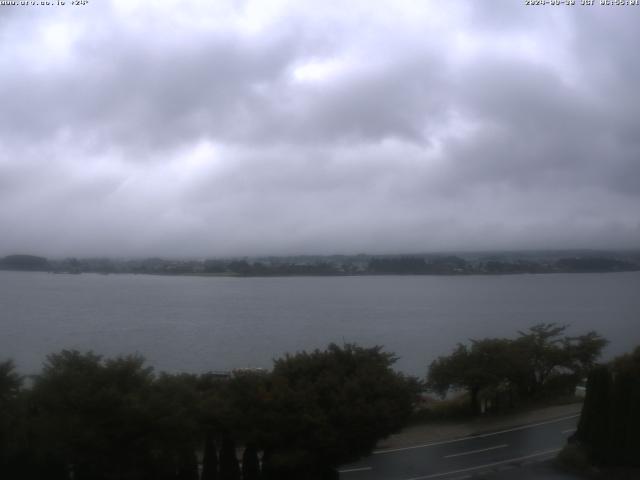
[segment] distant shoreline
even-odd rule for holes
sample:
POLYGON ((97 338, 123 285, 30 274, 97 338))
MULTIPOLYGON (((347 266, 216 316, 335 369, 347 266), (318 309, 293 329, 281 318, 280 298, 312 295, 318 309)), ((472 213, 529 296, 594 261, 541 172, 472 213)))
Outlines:
POLYGON ((33 270, 7 269, 0 268, 0 272, 46 273, 56 275, 101 275, 106 276, 131 275, 169 277, 193 277, 216 278, 323 278, 367 277, 483 277, 535 275, 578 274, 601 274, 634 273, 640 272, 640 269, 617 271, 559 271, 537 272, 507 272, 503 273, 495 272, 446 273, 345 273, 323 274, 255 274, 220 273, 173 273, 151 272, 111 272, 107 273, 90 271, 86 272, 76 272, 33 270))
POLYGON ((87 273, 110 274, 122 273, 137 274, 204 276, 221 277, 294 277, 305 276, 322 277, 403 275, 426 276, 511 275, 520 274, 579 273, 606 273, 640 271, 640 252, 537 252, 443 255, 364 255, 303 256, 186 260, 155 258, 127 260, 103 258, 68 258, 60 260, 25 254, 10 255, 0 259, 0 270, 25 271, 40 271, 73 274, 87 273))

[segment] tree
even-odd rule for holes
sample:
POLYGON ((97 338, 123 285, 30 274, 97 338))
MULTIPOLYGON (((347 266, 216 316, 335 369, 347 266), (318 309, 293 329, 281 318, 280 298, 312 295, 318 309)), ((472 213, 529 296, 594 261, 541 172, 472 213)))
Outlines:
POLYGON ((240 470, 238 460, 236 456, 236 445, 233 439, 229 435, 225 435, 223 439, 220 454, 220 480, 240 480, 240 470))
POLYGON ((505 339, 485 339, 481 340, 472 340, 470 348, 460 343, 450 356, 442 356, 432 362, 429 368, 427 384, 431 389, 443 396, 451 389, 465 389, 469 395, 471 413, 477 414, 481 412, 481 393, 491 391, 494 398, 499 389, 504 387, 510 389, 517 374, 517 366, 520 362, 512 341, 505 339))
POLYGON ((573 392, 577 383, 583 378, 594 364, 607 342, 594 331, 578 337, 562 336, 567 327, 544 323, 533 326, 514 340, 503 338, 488 338, 480 340, 471 340, 471 346, 459 344, 450 355, 440 357, 431 363, 427 376, 427 384, 431 390, 443 396, 452 389, 465 389, 469 395, 471 411, 478 414, 481 410, 481 401, 496 403, 505 395, 512 406, 516 397, 533 398, 543 395, 555 395, 573 392))
POLYGON ((218 480, 218 460, 214 438, 212 432, 207 432, 205 439, 203 459, 202 480, 218 480))
POLYGON ((393 371, 391 367, 396 359, 392 354, 383 352, 381 347, 363 348, 350 344, 340 346, 332 344, 324 351, 303 352, 276 360, 270 380, 266 417, 272 423, 271 436, 262 444, 265 451, 263 462, 267 477, 277 470, 279 478, 326 478, 334 476, 336 466, 356 459, 371 452, 377 441, 400 429, 411 414, 417 393, 417 382, 393 371))
POLYGON ((604 465, 640 466, 638 455, 640 451, 640 440, 637 433, 640 426, 640 412, 637 407, 640 403, 640 346, 634 352, 617 358, 609 365, 600 365, 593 368, 588 378, 586 395, 577 430, 574 439, 585 449, 592 463, 604 465))
POLYGON ((608 342, 593 330, 579 337, 560 336, 568 329, 566 325, 560 326, 554 323, 540 323, 530 328, 525 332, 519 332, 520 336, 516 341, 516 345, 529 360, 529 365, 521 383, 520 388, 525 396, 535 396, 543 392, 551 377, 563 375, 568 381, 565 390, 573 391, 577 383, 585 377, 600 355, 603 348, 608 342))
POLYGON ((606 452, 609 447, 609 430, 610 398, 612 377, 610 370, 607 366, 600 366, 593 369, 589 375, 587 383, 587 391, 582 412, 577 429, 576 436, 580 441, 589 446, 589 456, 600 461, 606 458, 606 452))
POLYGON ((177 480, 199 480, 198 469, 198 461, 194 450, 186 449, 180 453, 178 473, 177 476, 177 480))
POLYGON ((611 397, 611 426, 610 430, 611 442, 611 461, 618 465, 640 466, 640 459, 638 455, 640 451, 640 438, 638 434, 640 427, 640 347, 637 347, 632 353, 621 356, 614 360, 612 368, 614 374, 613 389, 611 397))
POLYGON ((516 340, 517 346, 529 358, 529 365, 523 376, 524 381, 520 387, 525 395, 530 396, 537 394, 555 368, 566 364, 568 360, 566 352, 562 347, 563 341, 560 335, 565 332, 567 326, 562 326, 552 323, 541 323, 533 326, 526 331, 518 331, 520 337, 516 340))
POLYGON ((248 444, 245 449, 243 453, 242 462, 242 476, 243 480, 258 480, 260 473, 258 453, 256 446, 253 444, 248 444))
POLYGON ((566 362, 564 366, 572 371, 580 380, 587 377, 588 374, 595 365, 603 349, 609 342, 594 331, 591 331, 586 334, 575 337, 567 337, 563 339, 563 346, 566 356, 566 362))
POLYGON ((37 448, 74 470, 76 479, 101 479, 111 475, 140 474, 147 468, 151 426, 147 411, 149 388, 153 379, 152 370, 144 365, 144 360, 140 357, 132 356, 103 361, 101 357, 90 352, 83 354, 76 351, 64 351, 48 357, 41 375, 36 378, 33 389, 33 400, 36 407, 36 412, 33 419, 39 443, 37 448))
POLYGON ((472 411, 477 412, 479 408, 477 401, 477 397, 480 388, 475 380, 468 373, 472 367, 472 361, 469 349, 466 345, 458 344, 450 356, 440 356, 430 364, 427 377, 427 385, 433 391, 444 397, 451 389, 461 388, 467 390, 470 396, 471 406, 472 411))
POLYGON ((15 372, 15 366, 11 359, 0 363, 0 471, 7 473, 15 461, 16 456, 19 448, 16 437, 18 436, 18 423, 21 418, 21 411, 19 401, 19 397, 23 381, 22 377, 15 372))
POLYGON ((0 404, 5 405, 16 397, 22 385, 23 378, 15 372, 15 365, 12 360, 7 360, 0 363, 0 404))

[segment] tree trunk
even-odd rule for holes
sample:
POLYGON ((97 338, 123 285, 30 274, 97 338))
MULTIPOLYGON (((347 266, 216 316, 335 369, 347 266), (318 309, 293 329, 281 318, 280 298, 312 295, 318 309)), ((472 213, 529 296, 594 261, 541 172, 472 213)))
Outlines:
POLYGON ((479 415, 481 412, 481 408, 479 398, 479 394, 480 388, 476 386, 472 386, 469 391, 470 395, 470 403, 471 413, 474 415, 479 415))

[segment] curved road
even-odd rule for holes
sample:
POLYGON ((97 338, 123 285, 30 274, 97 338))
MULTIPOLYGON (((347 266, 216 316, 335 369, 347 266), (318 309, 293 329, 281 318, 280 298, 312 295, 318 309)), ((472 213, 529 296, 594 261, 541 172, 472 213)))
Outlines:
POLYGON ((437 479, 448 480, 470 478, 475 475, 506 471, 551 458, 566 444, 567 438, 575 430, 579 415, 573 415, 565 417, 480 435, 401 448, 375 451, 372 455, 358 462, 341 468, 339 477, 343 480, 422 480, 437 479))

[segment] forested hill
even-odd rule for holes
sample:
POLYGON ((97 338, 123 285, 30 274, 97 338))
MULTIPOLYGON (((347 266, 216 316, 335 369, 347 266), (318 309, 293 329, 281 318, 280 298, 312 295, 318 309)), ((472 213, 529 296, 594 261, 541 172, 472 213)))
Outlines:
POLYGON ((46 271, 51 269, 51 266, 46 258, 32 255, 17 254, 7 256, 0 260, 0 269, 13 270, 40 271, 46 271))
POLYGON ((354 275, 454 275, 487 274, 558 273, 622 272, 640 271, 640 252, 565 252, 473 253, 442 255, 429 254, 417 255, 357 255, 254 257, 215 259, 183 259, 179 260, 160 258, 134 259, 86 258, 49 259, 32 255, 10 255, 0 259, 0 270, 45 271, 59 273, 116 273, 238 276, 331 276, 354 275))

